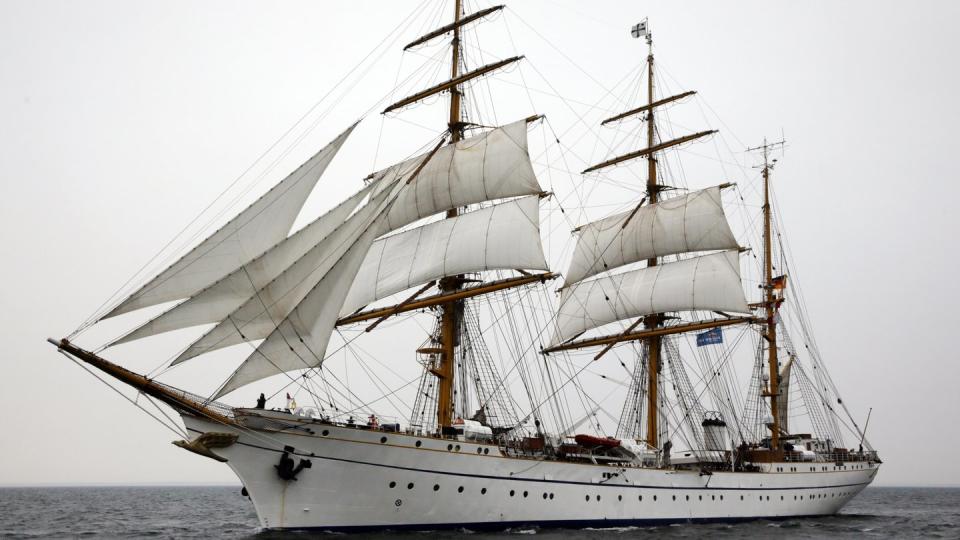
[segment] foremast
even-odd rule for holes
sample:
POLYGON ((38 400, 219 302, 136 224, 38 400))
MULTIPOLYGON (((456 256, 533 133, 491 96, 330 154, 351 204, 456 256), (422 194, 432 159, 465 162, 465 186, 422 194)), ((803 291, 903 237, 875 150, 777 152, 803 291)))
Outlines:
MULTIPOLYGON (((455 300, 440 305, 441 311, 439 337, 441 352, 439 369, 432 371, 438 380, 437 413, 437 426, 442 431, 450 426, 453 420, 455 354, 458 338, 458 329, 462 323, 463 300, 455 300)), ((464 130, 461 115, 461 94, 460 85, 454 85, 450 90, 450 100, 448 128, 451 136, 451 144, 455 144, 462 139, 464 130)), ((457 81, 461 54, 460 40, 462 9, 462 0, 454 0, 455 11, 452 29, 453 33, 451 44, 452 53, 450 81, 457 81)), ((442 292, 452 292, 459 288, 463 276, 454 276, 440 280, 439 287, 442 292)), ((456 217, 459 213, 459 209, 453 208, 446 213, 448 219, 456 217)))
MULTIPOLYGON (((450 429, 455 420, 456 353, 464 323, 464 300, 471 297, 555 278, 551 272, 532 275, 524 272, 519 277, 490 282, 464 288, 469 281, 462 275, 454 275, 437 279, 436 285, 441 294, 417 301, 417 296, 434 284, 429 284, 408 300, 391 307, 357 314, 341 319, 337 324, 346 324, 379 317, 378 321, 396 314, 426 307, 435 307, 440 311, 438 329, 436 337, 437 347, 428 347, 418 351, 437 355, 438 361, 428 370, 437 380, 437 429, 442 434, 450 429)), ((503 5, 494 6, 471 14, 464 13, 462 0, 455 0, 453 22, 430 32, 408 44, 406 50, 452 32, 450 79, 396 102, 385 109, 387 113, 447 90, 450 94, 448 126, 450 145, 454 145, 463 140, 468 123, 464 118, 462 107, 462 84, 519 61, 523 56, 516 56, 466 71, 461 42, 461 31, 464 26, 503 9, 503 5)), ((458 218, 461 209, 455 207, 446 212, 446 219, 458 218)), ((526 119, 529 124, 541 116, 532 116, 526 119)))

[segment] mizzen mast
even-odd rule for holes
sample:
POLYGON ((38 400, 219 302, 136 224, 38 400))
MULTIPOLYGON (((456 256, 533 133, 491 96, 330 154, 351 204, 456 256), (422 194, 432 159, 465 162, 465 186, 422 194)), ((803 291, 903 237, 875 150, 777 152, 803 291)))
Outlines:
POLYGON ((763 145, 748 149, 748 151, 761 151, 763 158, 762 170, 764 198, 763 210, 764 228, 764 284, 765 328, 764 339, 767 343, 768 357, 768 385, 761 394, 769 399, 772 420, 770 425, 771 433, 771 449, 775 452, 780 451, 781 420, 780 411, 780 372, 777 343, 777 313, 780 301, 775 292, 784 286, 785 276, 773 277, 772 224, 772 209, 770 199, 770 174, 777 160, 770 160, 769 155, 770 150, 785 145, 785 140, 769 143, 765 139, 763 145))

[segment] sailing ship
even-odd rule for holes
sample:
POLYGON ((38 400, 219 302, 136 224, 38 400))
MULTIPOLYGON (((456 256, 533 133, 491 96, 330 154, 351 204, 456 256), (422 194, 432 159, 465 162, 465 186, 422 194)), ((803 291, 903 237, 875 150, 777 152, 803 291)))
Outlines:
POLYGON ((367 176, 358 191, 291 235, 290 230, 308 195, 355 127, 350 127, 262 196, 155 276, 63 339, 49 340, 64 354, 176 410, 185 427, 181 448, 228 465, 241 481, 264 529, 376 530, 501 529, 518 526, 585 527, 778 518, 834 514, 874 480, 881 462, 840 398, 809 335, 801 351, 791 341, 784 315, 789 306, 804 333, 810 328, 788 288, 785 262, 775 271, 777 242, 770 194, 775 143, 762 145, 762 240, 760 297, 748 303, 740 263, 747 253, 733 233, 724 208, 724 193, 736 188, 729 182, 688 192, 665 184, 660 166, 666 150, 714 134, 710 129, 663 141, 657 122, 661 109, 695 93, 656 96, 652 37, 645 21, 633 28, 634 37, 646 37, 646 103, 603 121, 605 125, 640 119, 645 127, 645 148, 613 156, 583 171, 585 180, 614 166, 631 167, 646 160, 644 192, 623 210, 575 228, 569 266, 562 277, 550 269, 542 245, 539 210, 548 194, 540 185, 528 151, 528 129, 543 118, 535 114, 492 129, 467 120, 461 103, 472 81, 521 61, 519 55, 467 70, 461 46, 464 28, 504 9, 498 5, 468 15, 456 0, 452 22, 411 42, 407 48, 450 38, 450 78, 385 108, 386 115, 444 93, 449 96, 449 123, 426 151, 367 176), (355 339, 377 339, 378 326, 403 317, 433 322, 415 353, 423 370, 407 422, 388 421, 369 403, 338 405, 324 362, 331 354, 331 336, 340 329, 358 329, 355 339), (225 382, 211 396, 185 391, 107 360, 104 349, 203 324, 209 328, 170 362, 175 366, 232 345, 257 343, 225 382), (615 433, 592 422, 600 405, 585 395, 583 418, 574 422, 568 392, 590 367, 615 354, 630 377, 615 433), (75 344, 78 335, 97 322, 171 302, 177 303, 97 350, 75 344), (278 374, 290 401, 285 407, 236 407, 217 401, 238 389, 278 374), (723 331, 738 327, 754 361, 746 398, 739 401, 723 331), (516 348, 492 351, 486 345, 498 324, 506 325, 516 348), (703 372, 695 385, 687 374, 682 346, 690 341, 703 372), (511 374, 527 388, 526 403, 509 386, 511 374), (858 438, 857 448, 847 448, 841 426, 858 438))

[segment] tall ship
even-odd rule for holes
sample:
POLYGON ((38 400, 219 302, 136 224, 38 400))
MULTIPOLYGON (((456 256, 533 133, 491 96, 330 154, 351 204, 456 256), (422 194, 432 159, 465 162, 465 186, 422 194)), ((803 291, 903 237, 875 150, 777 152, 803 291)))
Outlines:
POLYGON ((362 177, 354 193, 296 231, 291 230, 307 198, 356 126, 349 127, 281 181, 150 279, 134 284, 65 338, 49 340, 60 352, 107 382, 129 384, 136 392, 135 404, 183 436, 173 444, 233 469, 265 529, 370 530, 505 529, 518 526, 597 527, 768 519, 834 514, 873 481, 881 461, 838 393, 814 341, 773 205, 772 182, 779 142, 748 149, 757 166, 753 191, 719 178, 689 189, 677 181, 675 149, 715 134, 704 128, 674 135, 662 125, 667 107, 681 107, 695 92, 661 93, 647 21, 631 29, 649 47, 630 106, 602 121, 621 138, 602 160, 573 176, 585 186, 603 183, 614 169, 632 179, 633 196, 606 208, 601 218, 576 222, 563 209, 571 195, 544 190, 528 146, 528 131, 544 128, 540 110, 502 125, 468 115, 470 100, 479 80, 522 62, 521 55, 475 66, 464 53, 467 30, 504 10, 497 5, 468 13, 459 0, 444 4, 449 22, 410 42, 406 49, 449 44, 442 80, 382 109, 392 117, 431 99, 449 100, 449 121, 411 157, 362 177), (229 347, 243 359, 216 390, 182 389, 161 380, 171 369, 229 347), (144 375, 119 365, 161 333, 204 327, 164 368, 144 375), (370 399, 332 366, 335 358, 364 370, 380 396, 370 399), (412 336, 421 344, 370 360, 363 344, 412 336), (130 322, 120 337, 86 345, 87 330, 109 321, 130 322), (255 404, 229 405, 230 395, 252 384, 270 387, 255 404), (390 364, 418 368, 418 378, 402 385, 390 364), (749 225, 737 236, 727 210, 732 202, 749 225), (565 245, 560 256, 547 258, 544 246, 565 245), (543 208, 551 208, 552 226, 544 228, 543 208), (562 273, 550 267, 562 258, 562 273))

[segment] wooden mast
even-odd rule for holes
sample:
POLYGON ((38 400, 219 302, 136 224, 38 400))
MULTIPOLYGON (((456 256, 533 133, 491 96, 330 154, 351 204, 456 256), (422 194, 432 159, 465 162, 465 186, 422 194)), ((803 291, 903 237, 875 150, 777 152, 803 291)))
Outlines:
MULTIPOLYGON (((438 379, 437 413, 438 427, 442 435, 444 428, 450 427, 453 419, 453 399, 455 356, 458 334, 458 311, 462 311, 462 299, 441 305, 439 339, 441 352, 439 356, 440 365, 434 372, 438 379)), ((448 127, 451 135, 452 145, 463 139, 463 124, 461 120, 461 92, 458 84, 450 89, 451 96, 448 127)), ((460 46, 460 22, 462 11, 462 0, 455 0, 455 13, 453 27, 451 70, 451 80, 457 80, 461 55, 460 46)), ((439 287, 443 293, 449 293, 457 289, 462 281, 461 275, 440 280, 439 287)), ((459 210, 455 208, 447 211, 447 218, 457 217, 459 210)))
MULTIPOLYGON (((650 448, 659 449, 658 432, 658 421, 659 369, 662 338, 659 334, 646 338, 648 360, 647 403, 647 442, 650 448)), ((654 147, 655 142, 654 103, 654 59, 652 47, 652 36, 648 31, 647 35, 648 53, 647 61, 648 67, 648 89, 647 138, 648 148, 654 147)), ((657 204, 659 188, 657 184, 657 164, 655 154, 651 152, 647 157, 648 165, 647 198, 650 204, 657 204)), ((656 329, 662 322, 662 315, 654 314, 644 318, 644 326, 648 331, 656 329)), ((647 267, 657 266, 658 261, 655 257, 647 260, 647 267)))
POLYGON ((778 300, 775 293, 773 269, 772 209, 770 199, 770 175, 773 165, 769 160, 769 152, 771 148, 785 144, 782 140, 775 143, 767 143, 766 138, 762 146, 748 149, 748 151, 762 150, 763 156, 762 172, 764 196, 763 212, 764 224, 764 278, 765 332, 763 337, 767 341, 768 359, 768 374, 769 380, 767 388, 763 389, 763 395, 769 398, 772 419, 771 430, 771 451, 780 452, 780 442, 781 428, 779 404, 780 390, 780 373, 778 357, 776 324, 778 305, 778 300))
POLYGON ((763 207, 764 221, 764 268, 765 278, 766 328, 766 336, 768 351, 769 375, 769 394, 771 413, 773 422, 771 429, 771 447, 775 452, 780 448, 779 417, 779 370, 777 354, 776 328, 773 283, 772 259, 771 216, 769 180, 768 148, 764 140, 763 152, 764 164, 762 171, 764 183, 764 203, 763 207))

